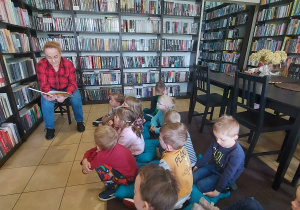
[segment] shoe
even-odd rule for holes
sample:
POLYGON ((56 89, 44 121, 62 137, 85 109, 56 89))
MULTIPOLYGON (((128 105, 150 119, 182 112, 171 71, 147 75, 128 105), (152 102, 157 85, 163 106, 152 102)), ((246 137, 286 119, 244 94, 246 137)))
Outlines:
POLYGON ((99 118, 97 120, 93 121, 92 125, 93 123, 93 125, 98 127, 98 125, 102 122, 102 118, 103 117, 99 118))
POLYGON ((136 210, 135 203, 134 205, 134 200, 129 198, 124 198, 123 200, 123 204, 130 209, 132 209, 136 210))
POLYGON ((85 127, 83 122, 77 122, 77 131, 80 132, 84 132, 85 131, 85 127))
POLYGON ((116 189, 109 189, 107 190, 106 190, 100 193, 98 197, 101 201, 107 201, 112 199, 116 197, 114 194, 116 191, 116 189))
POLYGON ((46 132, 46 136, 44 137, 48 140, 50 140, 54 138, 55 129, 48 129, 47 127, 46 132))

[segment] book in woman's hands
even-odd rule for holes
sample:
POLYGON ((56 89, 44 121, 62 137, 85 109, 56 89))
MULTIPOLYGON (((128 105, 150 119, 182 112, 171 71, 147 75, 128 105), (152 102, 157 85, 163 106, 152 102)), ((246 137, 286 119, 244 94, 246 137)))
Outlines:
POLYGON ((61 95, 65 97, 74 97, 74 96, 69 94, 68 92, 60 91, 50 91, 47 93, 43 92, 39 90, 37 90, 33 88, 27 88, 34 91, 39 92, 46 95, 52 96, 57 95, 61 95))

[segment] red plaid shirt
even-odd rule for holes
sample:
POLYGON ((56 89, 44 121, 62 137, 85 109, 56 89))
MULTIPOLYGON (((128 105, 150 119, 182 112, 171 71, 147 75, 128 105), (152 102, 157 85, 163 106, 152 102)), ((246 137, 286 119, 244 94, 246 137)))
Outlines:
POLYGON ((46 58, 45 58, 41 60, 37 63, 36 68, 37 76, 40 87, 40 90, 47 93, 48 92, 53 88, 54 89, 60 91, 66 90, 69 94, 73 94, 76 91, 77 87, 76 76, 76 72, 72 62, 62 57, 61 56, 60 67, 59 65, 59 69, 56 73, 53 67, 48 61, 46 58))

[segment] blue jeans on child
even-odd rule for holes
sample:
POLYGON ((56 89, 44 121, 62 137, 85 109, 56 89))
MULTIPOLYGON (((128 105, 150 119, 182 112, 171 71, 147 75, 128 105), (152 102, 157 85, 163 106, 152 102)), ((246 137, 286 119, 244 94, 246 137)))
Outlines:
MULTIPOLYGON (((55 125, 54 108, 56 101, 50 101, 46 100, 42 95, 41 97, 41 106, 43 114, 43 116, 45 124, 45 128, 52 129, 54 129, 55 125)), ((72 108, 76 122, 83 122, 83 113, 81 96, 78 90, 78 88, 72 95, 75 97, 69 97, 70 102, 72 106, 72 108)), ((50 89, 53 90, 55 89, 50 89)))
MULTIPOLYGON (((200 192, 204 193, 207 192, 214 191, 217 184, 220 178, 221 174, 221 173, 217 171, 213 165, 209 164, 206 165, 200 168, 193 172, 193 184, 196 184, 200 192)), ((231 180, 227 185, 226 187, 231 185, 232 184, 231 180)))

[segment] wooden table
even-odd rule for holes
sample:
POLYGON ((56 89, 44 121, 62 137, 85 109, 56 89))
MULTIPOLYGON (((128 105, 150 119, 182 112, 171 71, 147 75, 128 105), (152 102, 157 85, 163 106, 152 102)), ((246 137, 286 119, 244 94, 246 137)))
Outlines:
MULTIPOLYGON (((300 138, 300 92, 293 91, 282 89, 277 87, 273 84, 270 84, 269 87, 267 97, 266 107, 292 117, 295 121, 291 130, 281 157, 273 183, 272 187, 275 191, 279 188, 282 181, 292 158, 300 138)), ((224 73, 210 73, 210 80, 211 84, 223 88, 228 88, 233 90, 234 84, 234 77, 229 76, 224 73)), ((300 80, 295 79, 291 78, 282 78, 282 82, 293 82, 300 83, 300 80)))

